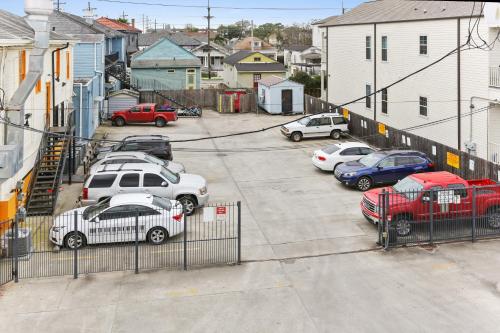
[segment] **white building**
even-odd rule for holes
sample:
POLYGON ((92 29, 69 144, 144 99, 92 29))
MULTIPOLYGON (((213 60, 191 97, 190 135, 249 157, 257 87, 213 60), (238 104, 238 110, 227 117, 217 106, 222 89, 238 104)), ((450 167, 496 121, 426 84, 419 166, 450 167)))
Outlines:
POLYGON ((279 114, 304 113, 304 85, 278 76, 271 76, 267 78, 260 80, 258 84, 258 105, 269 113, 272 114, 279 114))
POLYGON ((213 42, 212 42, 209 47, 208 43, 203 43, 199 46, 192 49, 191 52, 200 59, 202 66, 202 71, 208 72, 208 66, 210 61, 210 68, 212 72, 217 72, 218 76, 222 75, 223 67, 223 60, 226 56, 230 55, 230 51, 219 45, 213 42), (210 52, 210 60, 209 58, 209 50, 210 52))
POLYGON ((326 100, 327 82, 327 68, 326 64, 327 58, 327 37, 326 33, 327 29, 323 25, 327 22, 331 20, 337 16, 331 16, 324 19, 316 21, 311 25, 312 29, 312 46, 319 49, 321 54, 320 56, 321 62, 320 70, 321 80, 321 98, 326 100))
POLYGON ((300 71, 308 73, 310 75, 320 75, 321 65, 321 52, 320 48, 314 46, 296 45, 292 45, 284 48, 284 65, 288 68, 290 75, 293 75, 300 71))
POLYGON ((481 49, 471 49, 467 46, 427 69, 373 96, 347 106, 348 110, 399 129, 405 129, 418 125, 433 123, 411 132, 464 151, 470 149, 479 156, 493 160, 500 154, 500 108, 488 100, 500 99, 500 43, 495 43, 499 33, 499 5, 487 3, 483 11, 488 19, 481 15, 482 3, 464 2, 385 0, 379 0, 362 4, 343 15, 330 19, 324 24, 327 41, 327 59, 328 87, 325 98, 330 102, 338 105, 351 101, 383 88, 415 71, 431 64, 459 46, 467 44, 470 28, 477 22, 477 31, 472 34, 473 41, 479 45, 483 44, 478 35, 488 44, 481 49), (473 105, 478 112, 469 117, 471 99, 474 95, 473 105), (491 106, 488 110, 479 111, 486 106, 491 106), (444 119, 450 120, 436 123, 444 119))

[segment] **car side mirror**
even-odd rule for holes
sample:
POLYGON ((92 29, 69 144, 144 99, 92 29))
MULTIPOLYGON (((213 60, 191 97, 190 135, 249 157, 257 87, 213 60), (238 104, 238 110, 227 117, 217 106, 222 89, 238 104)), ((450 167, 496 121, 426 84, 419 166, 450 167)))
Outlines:
POLYGON ((382 170, 383 168, 383 166, 378 165, 377 168, 378 170, 382 170))
POLYGON ((97 216, 95 217, 90 221, 92 222, 99 223, 99 217, 97 216))
POLYGON ((168 187, 168 183, 165 181, 164 180, 161 184, 162 187, 168 187))

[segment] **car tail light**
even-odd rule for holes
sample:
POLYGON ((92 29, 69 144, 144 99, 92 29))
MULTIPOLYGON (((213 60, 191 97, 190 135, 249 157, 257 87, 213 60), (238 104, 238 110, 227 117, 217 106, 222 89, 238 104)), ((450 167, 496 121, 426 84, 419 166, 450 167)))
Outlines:
POLYGON ((322 161, 326 161, 326 158, 322 156, 318 156, 318 158, 317 156, 318 160, 322 161))
POLYGON ((430 162, 429 164, 428 162, 428 167, 432 169, 434 169, 435 166, 434 163, 430 162))
POLYGON ((83 188, 82 198, 85 200, 88 200, 88 188, 83 188))
POLYGON ((175 215, 174 214, 173 219, 178 222, 181 222, 183 215, 183 213, 179 213, 181 214, 175 215))

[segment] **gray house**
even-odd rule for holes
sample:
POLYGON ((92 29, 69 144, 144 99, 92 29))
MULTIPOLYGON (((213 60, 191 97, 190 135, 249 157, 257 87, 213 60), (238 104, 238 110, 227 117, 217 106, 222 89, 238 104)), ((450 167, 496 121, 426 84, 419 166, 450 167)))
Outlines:
POLYGON ((133 85, 138 87, 142 90, 151 90, 155 89, 170 90, 200 89, 201 79, 201 60, 188 51, 172 42, 168 38, 163 38, 148 48, 135 54, 132 59, 131 66, 131 81, 133 85))

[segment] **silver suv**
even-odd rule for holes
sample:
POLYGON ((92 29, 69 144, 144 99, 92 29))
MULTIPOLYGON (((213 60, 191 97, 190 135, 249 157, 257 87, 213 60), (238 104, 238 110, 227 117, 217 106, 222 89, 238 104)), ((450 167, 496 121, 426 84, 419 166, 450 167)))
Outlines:
POLYGON ((348 122, 341 114, 335 113, 324 113, 303 118, 285 125, 281 127, 281 133, 293 141, 297 142, 302 140, 302 138, 330 137, 336 140, 340 139, 342 133, 348 133, 348 122))
POLYGON ((105 165, 101 166, 86 179, 83 190, 82 199, 82 204, 86 205, 96 203, 118 194, 127 193, 147 193, 173 200, 178 200, 183 204, 186 215, 192 215, 197 207, 202 206, 207 203, 209 196, 207 190, 207 183, 205 179, 198 175, 174 173, 167 169, 159 165, 146 163, 127 163, 122 165, 117 164, 105 165))

